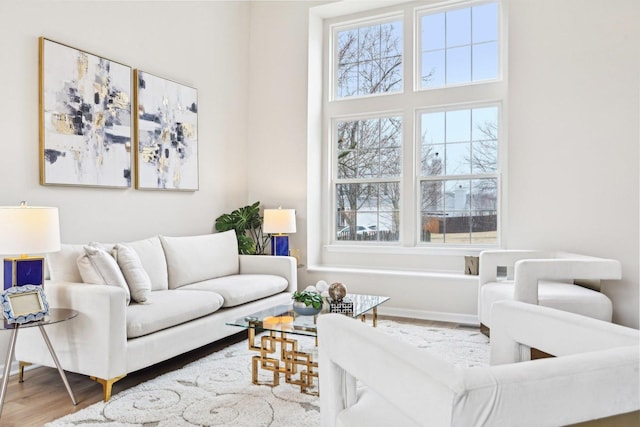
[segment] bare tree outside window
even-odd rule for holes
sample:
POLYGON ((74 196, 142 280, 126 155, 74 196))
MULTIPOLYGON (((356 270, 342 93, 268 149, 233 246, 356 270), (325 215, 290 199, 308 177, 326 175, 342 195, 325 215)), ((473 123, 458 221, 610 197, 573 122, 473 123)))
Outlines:
MULTIPOLYGON (((335 191, 337 240, 358 240, 397 241, 399 226, 400 181, 402 166, 402 121, 400 117, 378 117, 359 120, 337 121, 336 126, 336 180, 335 191)), ((336 97, 341 98, 396 92, 403 88, 402 73, 402 22, 398 20, 341 31, 337 32, 336 69, 336 97)))

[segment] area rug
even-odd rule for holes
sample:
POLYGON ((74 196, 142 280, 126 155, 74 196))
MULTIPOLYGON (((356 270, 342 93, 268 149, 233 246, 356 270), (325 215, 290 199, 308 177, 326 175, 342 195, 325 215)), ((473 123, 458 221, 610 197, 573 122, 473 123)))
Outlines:
MULTIPOLYGON (((241 342, 230 346, 190 364, 181 369, 168 373, 114 395, 108 403, 101 402, 47 424, 46 427, 90 426, 111 427, 190 427, 196 426, 271 427, 319 427, 319 398, 299 393, 298 387, 281 382, 278 387, 259 386, 251 384, 251 356, 256 353, 248 350, 246 342, 241 342)), ((488 365, 489 356, 488 339, 477 330, 436 328, 383 320, 379 320, 377 329, 422 349, 434 352, 454 364, 467 367, 488 365)), ((301 336, 300 344, 309 351, 313 349, 314 339, 301 336)))

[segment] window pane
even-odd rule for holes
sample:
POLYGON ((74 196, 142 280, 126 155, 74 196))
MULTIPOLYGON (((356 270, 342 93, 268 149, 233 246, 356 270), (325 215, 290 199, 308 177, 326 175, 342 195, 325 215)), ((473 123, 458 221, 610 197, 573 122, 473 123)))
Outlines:
POLYGON ((497 243, 497 179, 480 179, 478 180, 472 180, 471 206, 472 218, 472 243, 497 243))
POLYGON ((435 113, 428 113, 422 114, 421 120, 422 140, 423 145, 426 144, 433 144, 445 142, 445 112, 437 112, 435 113))
POLYGON ((365 95, 388 92, 396 92, 402 89, 402 51, 403 47, 402 24, 399 20, 388 23, 362 26, 356 29, 337 31, 337 45, 335 62, 337 66, 335 71, 336 85, 336 97, 341 98, 352 96, 365 95))
POLYGON ((498 74, 498 59, 497 42, 491 42, 473 46, 473 57, 472 80, 476 81, 496 78, 498 74))
POLYGON ((450 111, 446 112, 446 142, 448 143, 453 142, 470 141, 471 131, 471 110, 457 110, 455 111, 450 111))
POLYGON ((446 162, 445 171, 447 175, 462 175, 471 173, 470 150, 470 143, 455 143, 453 144, 447 144, 446 149, 446 162))
POLYGON ((478 43, 497 40, 498 32, 498 7, 497 3, 489 3, 483 5, 472 7, 472 37, 473 43, 478 43))
POLYGON ((486 108, 472 109, 472 145, 471 159, 472 173, 493 173, 497 171, 498 160, 497 125, 497 117, 498 111, 497 107, 490 107, 486 108))
POLYGON ((358 241, 362 240, 369 241, 397 241, 399 237, 399 202, 400 198, 399 183, 395 182, 386 182, 384 183, 347 184, 337 184, 336 189, 336 198, 337 214, 336 223, 339 227, 336 231, 336 240, 358 241))
POLYGON ((472 110, 472 141, 489 140, 497 140, 497 118, 498 111, 497 107, 489 107, 485 108, 476 108, 472 110))
POLYGON ((424 214, 432 214, 435 212, 444 212, 444 181, 435 180, 437 181, 421 181, 421 209, 424 214))
POLYGON ((459 47, 448 49, 446 59, 446 82, 448 85, 469 82, 471 79, 471 53, 469 45, 463 47, 459 47))
POLYGON ((438 51, 427 52, 422 55, 421 87, 439 87, 445 85, 445 50, 440 50, 438 51))
POLYGON ((463 9, 446 12, 446 46, 449 47, 468 45, 471 43, 471 12, 470 8, 463 9))
POLYGON ((421 40, 422 44, 421 46, 423 51, 427 51, 441 49, 445 48, 445 13, 437 13, 439 14, 426 15, 421 18, 421 33, 422 37, 421 40))
POLYGON ((445 144, 437 144, 435 145, 427 145, 422 147, 422 156, 421 160, 422 166, 422 175, 427 176, 433 176, 445 174, 445 144))

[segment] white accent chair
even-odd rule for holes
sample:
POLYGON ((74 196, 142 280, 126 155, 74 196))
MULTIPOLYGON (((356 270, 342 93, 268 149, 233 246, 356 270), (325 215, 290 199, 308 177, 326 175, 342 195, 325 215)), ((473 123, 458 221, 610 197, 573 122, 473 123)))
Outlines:
POLYGON ((612 304, 610 299, 599 291, 599 280, 619 280, 621 276, 621 266, 619 261, 564 252, 550 252, 523 250, 491 250, 481 252, 479 266, 478 316, 482 332, 488 335, 491 327, 491 307, 494 302, 507 299, 545 306, 611 322, 612 318, 612 304), (498 277, 498 266, 506 271, 506 277, 498 277), (584 280, 594 289, 573 282, 584 280))
POLYGON ((386 427, 391 426, 528 427, 562 426, 585 422, 592 426, 605 418, 617 426, 637 426, 640 419, 640 332, 635 329, 541 306, 512 301, 502 301, 494 303, 491 349, 491 366, 466 368, 455 366, 427 350, 417 348, 362 323, 337 314, 328 314, 318 317, 320 402, 321 427, 348 426, 386 427), (528 361, 529 347, 535 347, 559 357, 528 361))

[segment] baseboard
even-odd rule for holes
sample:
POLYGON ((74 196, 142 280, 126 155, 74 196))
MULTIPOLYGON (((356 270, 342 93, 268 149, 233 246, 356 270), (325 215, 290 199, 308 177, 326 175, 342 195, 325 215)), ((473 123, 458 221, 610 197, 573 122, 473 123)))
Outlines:
POLYGON ((406 309, 387 307, 383 306, 378 307, 378 314, 382 315, 415 319, 456 323, 475 326, 479 326, 479 321, 477 315, 473 315, 457 313, 437 312, 422 310, 406 309))

